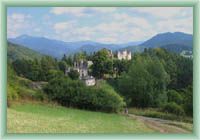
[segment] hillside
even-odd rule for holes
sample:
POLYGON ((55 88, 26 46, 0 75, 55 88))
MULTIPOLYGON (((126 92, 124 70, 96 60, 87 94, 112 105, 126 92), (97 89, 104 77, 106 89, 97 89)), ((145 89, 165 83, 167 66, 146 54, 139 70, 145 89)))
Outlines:
POLYGON ((7 89, 7 98, 9 102, 15 100, 21 99, 42 100, 44 99, 45 95, 41 89, 41 87, 47 82, 34 82, 26 78, 25 78, 18 76, 12 67, 13 66, 9 63, 8 62, 7 69, 7 82, 8 80, 7 89))
POLYGON ((7 53, 8 59, 12 61, 18 59, 30 59, 39 58, 39 60, 42 56, 43 55, 31 49, 18 45, 8 42, 7 53))

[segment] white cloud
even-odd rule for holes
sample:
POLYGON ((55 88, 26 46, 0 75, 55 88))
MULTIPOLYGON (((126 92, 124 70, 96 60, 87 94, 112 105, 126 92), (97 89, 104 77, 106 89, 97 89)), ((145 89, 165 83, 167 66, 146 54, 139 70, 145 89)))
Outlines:
POLYGON ((149 21, 144 18, 140 17, 134 17, 124 13, 115 13, 109 15, 112 20, 101 22, 92 26, 79 24, 79 20, 75 21, 71 21, 59 22, 54 25, 54 28, 58 36, 65 40, 66 41, 75 41, 79 39, 80 40, 84 40, 84 39, 97 41, 102 42, 110 43, 114 43, 119 42, 117 43, 127 42, 135 40, 142 40, 146 37, 153 34, 152 26, 149 22, 149 21), (144 32, 144 30, 148 31, 149 32, 144 32))
POLYGON ((175 19, 170 19, 162 21, 157 22, 156 27, 156 31, 159 32, 166 32, 166 28, 168 32, 183 31, 181 32, 191 33, 192 35, 193 31, 193 18, 191 17, 188 18, 180 19, 173 20, 175 19))
MULTIPOLYGON (((134 40, 139 40, 143 37, 149 35, 150 32, 151 33, 150 29, 148 33, 144 33, 143 31, 143 27, 139 28, 139 22, 137 26, 134 25, 134 24, 131 26, 127 26, 128 24, 132 24, 133 21, 130 20, 130 22, 118 22, 118 20, 114 20, 114 18, 112 22, 104 23, 100 23, 92 27, 88 26, 80 26, 76 23, 78 22, 64 22, 56 23, 54 26, 55 31, 59 37, 65 40, 66 41, 77 41, 78 39, 81 40, 92 40, 101 42, 112 43, 116 43, 128 42, 134 40)), ((136 23, 138 21, 135 19, 134 23, 136 23)), ((140 18, 139 21, 141 20, 140 18)))
POLYGON ((54 7, 56 8, 52 8, 50 12, 56 15, 60 15, 65 14, 76 16, 78 17, 83 16, 87 16, 91 15, 95 13, 104 13, 113 12, 118 8, 104 7, 93 7, 87 8, 89 7, 54 7))
POLYGON ((32 24, 32 23, 29 22, 29 21, 31 18, 31 16, 27 14, 15 13, 12 14, 7 16, 7 33, 8 37, 15 37, 19 35, 20 35, 21 30, 23 30, 30 29, 30 28, 32 24))
POLYGON ((111 37, 103 37, 96 40, 99 42, 112 43, 114 43, 115 41, 115 43, 119 41, 117 38, 111 37))
POLYGON ((187 14, 191 11, 192 13, 192 8, 184 7, 139 7, 132 9, 140 13, 143 13, 148 14, 155 17, 163 19, 173 18, 178 16, 182 16, 182 17, 186 15, 187 14))
POLYGON ((58 15, 65 14, 71 14, 75 16, 81 16, 86 14, 83 13, 86 8, 84 7, 54 7, 56 8, 52 8, 51 13, 58 15))
POLYGON ((59 22, 54 25, 54 29, 57 31, 61 31, 69 29, 71 29, 75 26, 76 22, 74 21, 70 21, 68 22, 59 22))
MULTIPOLYGON (((55 24, 54 27, 58 37, 61 37, 63 40, 68 41, 86 40, 90 40, 109 43, 120 43, 124 42, 144 40, 149 38, 154 35, 161 32, 171 32, 180 31, 190 33, 192 33, 193 27, 192 12, 192 8, 178 7, 144 7, 130 8, 125 11, 117 11, 121 8, 104 8, 100 7, 96 8, 89 8, 83 7, 85 8, 74 8, 70 9, 66 8, 57 8, 59 14, 67 14, 71 13, 77 16, 81 16, 87 14, 98 12, 103 14, 105 19, 110 19, 108 20, 102 20, 98 23, 92 26, 87 24, 82 25, 82 23, 79 17, 76 18, 71 21, 60 22, 55 24), (134 12, 139 13, 136 15, 130 14, 134 12), (147 15, 150 16, 150 18, 147 18, 147 15), (108 14, 104 13, 108 12, 108 14)), ((90 18, 91 22, 94 18, 90 18)))
POLYGON ((150 22, 146 19, 141 17, 131 16, 127 14, 123 13, 122 14, 117 13, 113 15, 113 20, 116 20, 116 22, 120 22, 127 25, 136 26, 139 28, 144 28, 146 29, 151 27, 151 26, 150 22))
POLYGON ((105 13, 114 12, 119 8, 113 7, 90 7, 92 8, 87 8, 93 11, 94 12, 105 13))
POLYGON ((31 18, 31 15, 26 14, 28 15, 25 14, 15 13, 14 12, 11 16, 10 14, 10 19, 11 17, 14 21, 15 20, 23 22, 26 18, 31 18))
POLYGON ((41 32, 41 29, 39 28, 35 28, 34 31, 37 32, 41 32))
POLYGON ((17 13, 13 13, 7 17, 8 19, 8 32, 9 36, 16 36, 22 33, 26 33, 26 30, 35 35, 44 35, 51 36, 51 38, 55 37, 55 39, 67 41, 91 40, 95 41, 111 43, 119 43, 126 42, 143 40, 147 39, 156 34, 162 32, 172 32, 179 31, 183 32, 192 33, 193 27, 192 12, 192 8, 180 7, 141 7, 127 8, 105 7, 54 7, 56 8, 51 8, 50 13, 54 13, 52 14, 46 13, 41 16, 40 20, 44 22, 33 24, 35 23, 31 16, 32 16, 36 19, 34 14, 30 15, 17 13))

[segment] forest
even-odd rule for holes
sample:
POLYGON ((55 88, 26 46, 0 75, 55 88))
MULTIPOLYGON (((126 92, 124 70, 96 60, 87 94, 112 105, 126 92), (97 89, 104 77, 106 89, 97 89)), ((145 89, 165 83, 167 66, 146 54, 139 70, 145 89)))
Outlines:
POLYGON ((139 53, 134 53, 131 60, 119 60, 109 56, 109 52, 103 49, 95 53, 90 54, 84 53, 78 53, 73 56, 68 56, 64 55, 61 60, 48 56, 44 56, 32 59, 19 58, 15 59, 9 58, 8 61, 8 105, 12 104, 12 101, 24 99, 31 99, 51 102, 55 102, 63 106, 95 111, 110 112, 122 112, 125 107, 132 108, 154 108, 158 109, 162 112, 171 113, 177 116, 188 116, 192 117, 193 113, 193 94, 192 90, 193 74, 193 62, 191 58, 186 58, 176 53, 170 52, 162 48, 148 49, 145 48, 143 52, 139 53), (97 82, 95 86, 87 87, 79 78, 79 73, 76 71, 70 71, 68 75, 65 74, 66 69, 73 66, 73 63, 81 60, 92 61, 93 65, 89 69, 89 73, 97 79, 97 82), (33 91, 31 91, 26 87, 29 87, 31 82, 35 83, 37 88, 33 91))

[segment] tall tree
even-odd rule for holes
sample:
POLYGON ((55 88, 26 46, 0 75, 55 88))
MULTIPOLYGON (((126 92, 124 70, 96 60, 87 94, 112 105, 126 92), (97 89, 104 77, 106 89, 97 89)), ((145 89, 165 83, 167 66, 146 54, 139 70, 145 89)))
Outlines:
POLYGON ((104 74, 112 74, 113 70, 113 62, 108 51, 104 49, 101 50, 94 54, 93 58, 92 59, 93 63, 92 67, 92 71, 93 75, 99 78, 103 78, 104 74))
POLYGON ((166 86, 168 83, 169 78, 162 65, 159 61, 160 60, 152 58, 149 56, 138 56, 133 62, 133 63, 130 68, 128 73, 124 73, 119 81, 119 89, 121 94, 124 95, 127 100, 131 99, 130 106, 143 107, 149 107, 158 106, 163 103, 167 101, 167 96, 165 90, 166 90, 166 86))
POLYGON ((60 70, 61 70, 64 74, 67 67, 67 65, 65 61, 61 60, 58 64, 60 70))

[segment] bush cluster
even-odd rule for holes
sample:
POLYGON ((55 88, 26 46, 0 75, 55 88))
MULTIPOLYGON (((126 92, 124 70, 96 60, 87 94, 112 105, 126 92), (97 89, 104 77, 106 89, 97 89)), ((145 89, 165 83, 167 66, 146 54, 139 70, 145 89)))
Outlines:
POLYGON ((57 102, 64 106, 81 108, 82 109, 93 110, 97 111, 110 112, 118 112, 122 109, 125 104, 122 97, 121 97, 113 90, 108 89, 110 88, 96 87, 87 87, 80 81, 76 80, 72 80, 66 77, 58 77, 51 80, 44 89, 44 90, 47 94, 50 100, 56 101, 57 102))
POLYGON ((166 103, 163 107, 162 110, 165 112, 171 113, 175 114, 179 116, 184 116, 185 114, 184 109, 179 105, 178 105, 174 102, 168 102, 170 103, 166 103))

